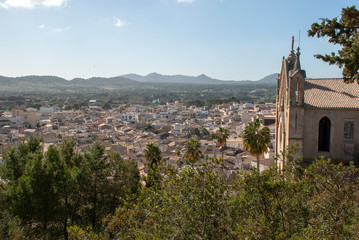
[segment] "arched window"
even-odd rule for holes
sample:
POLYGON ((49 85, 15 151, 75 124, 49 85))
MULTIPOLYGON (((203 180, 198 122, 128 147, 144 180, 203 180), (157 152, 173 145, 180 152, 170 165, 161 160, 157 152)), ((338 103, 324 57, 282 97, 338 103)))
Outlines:
POLYGON ((331 123, 329 119, 330 118, 324 117, 320 120, 319 125, 318 151, 324 151, 329 152, 330 150, 330 137, 331 123))

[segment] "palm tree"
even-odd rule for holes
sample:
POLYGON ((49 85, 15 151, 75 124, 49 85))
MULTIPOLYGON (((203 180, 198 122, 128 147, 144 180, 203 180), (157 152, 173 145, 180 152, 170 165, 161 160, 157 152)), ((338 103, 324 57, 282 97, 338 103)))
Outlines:
POLYGON ((250 122, 245 128, 241 135, 243 139, 244 150, 249 152, 257 158, 257 168, 259 171, 259 159, 262 154, 268 152, 268 146, 271 141, 270 136, 270 128, 266 127, 261 128, 261 124, 259 119, 255 119, 255 121, 254 122, 250 122))
POLYGON ((220 145, 219 149, 221 150, 222 154, 222 159, 223 161, 223 156, 225 147, 227 140, 229 137, 229 130, 225 128, 220 127, 216 132, 214 135, 214 137, 219 145, 220 145))
POLYGON ((151 165, 153 164, 158 165, 162 158, 161 154, 162 154, 160 150, 158 145, 153 143, 149 143, 151 144, 148 144, 145 150, 145 152, 144 156, 147 161, 151 165))
POLYGON ((158 145, 153 143, 150 143, 145 150, 145 152, 144 156, 147 162, 148 167, 149 167, 147 176, 146 181, 146 186, 149 187, 157 187, 161 179, 158 168, 162 161, 162 154, 160 150, 158 145))
POLYGON ((186 142, 185 147, 186 151, 184 157, 185 161, 188 163, 195 163, 200 160, 202 153, 200 150, 201 145, 199 140, 194 138, 191 138, 190 140, 186 142))

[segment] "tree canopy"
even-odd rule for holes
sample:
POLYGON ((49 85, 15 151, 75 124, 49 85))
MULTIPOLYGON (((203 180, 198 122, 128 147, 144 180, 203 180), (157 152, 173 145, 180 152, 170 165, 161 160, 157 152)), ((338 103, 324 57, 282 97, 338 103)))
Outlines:
POLYGON ((126 239, 358 239, 358 225, 359 207, 355 193, 359 190, 358 170, 354 165, 332 164, 328 159, 317 159, 308 167, 302 167, 301 161, 288 153, 286 165, 282 173, 274 166, 260 174, 256 171, 234 172, 230 182, 225 172, 221 171, 222 159, 205 157, 199 162, 179 168, 162 164, 161 152, 157 144, 149 144, 145 152, 149 167, 153 168, 152 177, 146 179, 146 186, 141 185, 136 161, 123 159, 118 152, 106 152, 102 143, 97 142, 83 153, 75 151, 75 141, 65 139, 60 146, 50 146, 47 151, 43 150, 41 140, 35 138, 21 143, 3 153, 4 161, 0 165, 0 239, 75 239, 79 240, 126 239))
POLYGON ((294 163, 287 166, 286 170, 282 175, 275 166, 259 175, 259 171, 241 172, 230 184, 225 180, 222 171, 218 171, 222 164, 216 158, 206 158, 195 166, 189 166, 176 170, 166 171, 162 189, 144 188, 139 198, 134 201, 129 201, 117 209, 115 214, 106 218, 105 230, 99 234, 76 227, 72 227, 70 232, 74 239, 214 239, 335 239, 357 239, 357 214, 359 209, 354 192, 358 189, 358 183, 355 177, 358 172, 354 166, 335 165, 324 159, 317 160, 308 169, 294 163))
POLYGON ((146 187, 149 187, 160 188, 161 176, 159 172, 159 168, 162 163, 162 153, 157 144, 151 143, 149 144, 148 144, 144 152, 145 152, 144 157, 145 158, 147 163, 146 164, 148 167, 148 171, 146 179, 146 187))
POLYGON ((199 161, 202 155, 202 153, 200 149, 201 148, 201 144, 199 140, 195 138, 192 138, 186 142, 185 147, 185 153, 184 158, 187 163, 191 163, 193 164, 199 161))
POLYGON ((259 169, 259 157, 264 153, 268 151, 268 146, 271 140, 270 137, 270 128, 266 127, 261 128, 261 124, 259 119, 255 119, 255 121, 254 122, 250 122, 245 128, 241 135, 243 139, 244 150, 257 157, 257 169, 259 169))
POLYGON ((74 152, 75 142, 66 138, 59 147, 52 145, 44 153, 41 140, 35 137, 31 137, 25 142, 21 142, 4 153, 4 161, 0 165, 0 180, 1 185, 0 198, 0 214, 2 219, 0 229, 0 239, 68 239, 68 227, 75 224, 84 227, 90 226, 94 231, 101 231, 101 220, 107 215, 115 212, 115 210, 121 203, 122 198, 137 194, 140 187, 140 177, 136 162, 130 160, 126 161, 117 153, 104 154, 104 146, 98 142, 94 143, 86 153, 74 152))
POLYGON ((331 65, 335 64, 339 66, 339 68, 343 68, 342 74, 346 83, 350 83, 357 82, 359 85, 359 35, 358 31, 359 27, 359 12, 354 5, 351 7, 343 8, 341 14, 341 18, 332 18, 334 19, 323 18, 321 23, 314 22, 311 26, 311 28, 308 32, 308 36, 315 37, 328 37, 329 42, 342 47, 337 53, 333 52, 323 55, 317 54, 315 57, 329 63, 331 65))
POLYGON ((227 141, 229 137, 229 130, 225 128, 219 127, 219 129, 213 135, 213 136, 216 140, 219 145, 219 147, 222 153, 222 160, 223 158, 223 153, 226 146, 227 141))

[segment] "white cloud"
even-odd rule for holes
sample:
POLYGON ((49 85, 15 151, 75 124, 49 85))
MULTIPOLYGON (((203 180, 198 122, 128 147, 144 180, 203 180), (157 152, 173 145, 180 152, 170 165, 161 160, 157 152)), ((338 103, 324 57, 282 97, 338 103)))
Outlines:
POLYGON ((37 26, 41 29, 45 28, 46 27, 43 23, 42 25, 37 26))
POLYGON ((190 3, 194 2, 194 0, 177 0, 178 3, 190 3))
POLYGON ((67 26, 63 28, 56 28, 52 29, 52 32, 55 32, 60 33, 71 29, 71 27, 69 26, 67 26))
POLYGON ((26 8, 31 9, 37 6, 52 7, 57 7, 66 6, 68 0, 6 0, 2 3, 0 3, 0 7, 9 8, 26 8))
POLYGON ((123 27, 126 23, 126 22, 120 19, 116 18, 115 17, 116 23, 114 25, 118 27, 123 27))

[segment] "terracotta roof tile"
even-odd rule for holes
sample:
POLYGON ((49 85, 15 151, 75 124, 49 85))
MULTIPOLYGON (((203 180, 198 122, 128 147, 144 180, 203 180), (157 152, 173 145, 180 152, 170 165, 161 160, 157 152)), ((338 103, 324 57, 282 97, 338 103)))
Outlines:
POLYGON ((330 108, 355 109, 359 109, 359 88, 358 84, 348 84, 344 83, 343 79, 305 79, 304 104, 305 108, 330 108))

